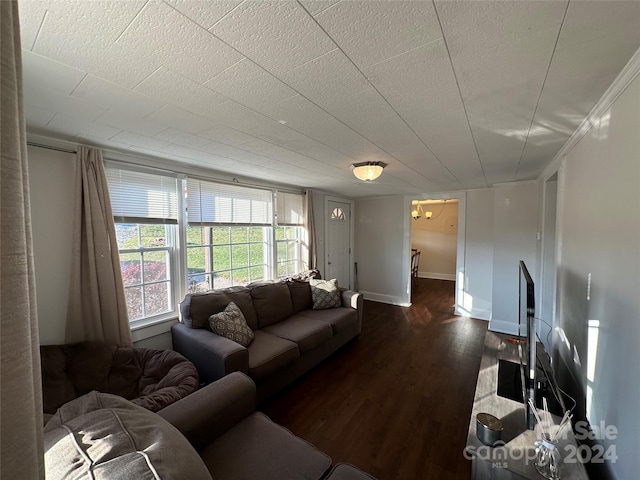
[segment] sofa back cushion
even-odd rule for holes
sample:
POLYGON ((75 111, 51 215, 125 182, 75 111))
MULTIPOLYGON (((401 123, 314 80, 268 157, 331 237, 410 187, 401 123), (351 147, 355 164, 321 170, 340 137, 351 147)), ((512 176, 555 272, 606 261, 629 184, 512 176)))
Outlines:
POLYGON ((254 307, 256 312, 259 328, 263 328, 280 322, 292 316, 294 312, 290 292, 286 282, 280 281, 266 281, 253 284, 249 286, 254 307))
POLYGON ((44 442, 46 479, 51 480, 77 478, 115 479, 136 478, 177 478, 210 479, 211 477, 202 460, 188 441, 175 427, 159 416, 120 397, 94 391, 63 405, 47 424, 44 430, 44 442))
POLYGON ((44 345, 40 347, 43 391, 43 412, 52 415, 62 405, 93 390, 97 390, 118 395, 129 400, 139 396, 139 381, 143 372, 142 366, 133 358, 133 348, 119 347, 100 342, 81 342, 76 344, 60 345, 44 345))
POLYGON ((294 313, 298 313, 304 310, 312 309, 312 300, 311 289, 309 281, 295 280, 291 280, 286 283, 289 288, 293 306, 294 313))
POLYGON ((40 346, 43 399, 43 413, 54 414, 58 408, 70 401, 94 390, 120 396, 152 411, 156 411, 181 398, 197 390, 199 384, 198 373, 194 365, 179 353, 173 350, 151 349, 136 347, 119 347, 100 342, 87 341, 73 344, 40 346))
POLYGON ((250 291, 247 287, 241 286, 236 286, 227 288, 203 293, 187 294, 180 306, 183 323, 190 328, 209 329, 209 316, 222 312, 227 306, 231 302, 235 303, 241 310, 249 327, 253 330, 258 329, 258 322, 250 291))

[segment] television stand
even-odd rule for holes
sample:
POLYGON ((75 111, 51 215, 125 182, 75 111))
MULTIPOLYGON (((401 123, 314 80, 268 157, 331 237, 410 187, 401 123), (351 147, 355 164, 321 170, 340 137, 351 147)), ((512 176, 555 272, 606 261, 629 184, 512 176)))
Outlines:
MULTIPOLYGON (((515 363, 519 362, 517 346, 508 341, 509 335, 488 331, 487 330, 469 426, 465 454, 472 462, 472 478, 476 480, 495 479, 504 480, 543 479, 534 466, 535 447, 534 443, 538 438, 538 431, 526 430, 524 407, 523 403, 497 394, 499 361, 504 360, 515 363), (482 444, 476 435, 476 414, 486 412, 500 419, 503 425, 502 440, 506 443, 502 446, 492 448, 482 444)), ((562 480, 588 480, 583 463, 562 463, 560 472, 562 480)), ((577 445, 573 434, 569 429, 566 439, 560 440, 559 447, 561 452, 571 451, 577 445)), ((553 415, 555 424, 560 423, 560 417, 553 415)))

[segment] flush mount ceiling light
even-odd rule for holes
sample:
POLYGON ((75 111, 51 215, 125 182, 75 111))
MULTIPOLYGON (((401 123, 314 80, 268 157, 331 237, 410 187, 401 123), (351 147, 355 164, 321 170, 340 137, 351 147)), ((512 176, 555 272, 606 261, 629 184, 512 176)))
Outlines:
POLYGON ((382 162, 374 161, 376 162, 364 162, 358 163, 351 165, 351 168, 355 177, 363 181, 370 181, 374 180, 380 176, 383 170, 387 165, 382 162))

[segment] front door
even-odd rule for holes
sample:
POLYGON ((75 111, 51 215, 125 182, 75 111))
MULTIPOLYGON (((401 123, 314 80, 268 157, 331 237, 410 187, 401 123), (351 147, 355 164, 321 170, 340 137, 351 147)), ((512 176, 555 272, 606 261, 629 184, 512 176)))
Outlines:
POLYGON ((329 200, 327 204, 328 206, 328 221, 325 278, 330 279, 337 278, 338 286, 342 287, 351 288, 350 281, 350 266, 351 262, 350 241, 350 230, 351 204, 342 202, 329 200))

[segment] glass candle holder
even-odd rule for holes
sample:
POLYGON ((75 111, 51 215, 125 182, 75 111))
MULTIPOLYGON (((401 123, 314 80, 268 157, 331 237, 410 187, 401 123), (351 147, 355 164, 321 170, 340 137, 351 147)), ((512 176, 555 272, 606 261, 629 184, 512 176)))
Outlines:
POLYGON ((558 449, 557 441, 552 441, 549 435, 544 432, 541 437, 541 440, 534 442, 536 449, 535 467, 540 474, 544 477, 551 480, 558 480, 561 478, 560 473, 560 466, 562 461, 560 452, 558 449))

